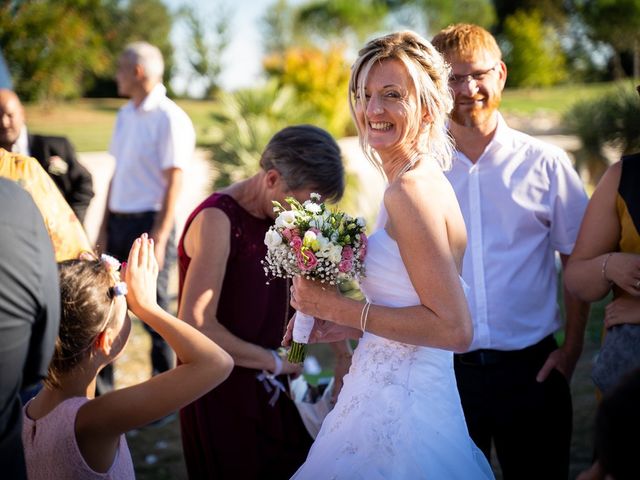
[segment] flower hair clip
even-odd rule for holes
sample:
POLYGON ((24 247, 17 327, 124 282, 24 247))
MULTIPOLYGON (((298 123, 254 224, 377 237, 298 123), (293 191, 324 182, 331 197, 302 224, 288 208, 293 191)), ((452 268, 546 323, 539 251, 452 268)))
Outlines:
POLYGON ((127 284, 123 281, 120 280, 120 276, 119 271, 121 264, 117 259, 112 256, 105 254, 101 254, 101 261, 105 267, 111 275, 114 281, 114 285, 110 288, 110 292, 113 297, 122 295, 126 295, 128 292, 127 284))
POLYGON ((115 257, 106 254, 102 254, 100 259, 110 273, 115 274, 120 268, 121 264, 115 257))

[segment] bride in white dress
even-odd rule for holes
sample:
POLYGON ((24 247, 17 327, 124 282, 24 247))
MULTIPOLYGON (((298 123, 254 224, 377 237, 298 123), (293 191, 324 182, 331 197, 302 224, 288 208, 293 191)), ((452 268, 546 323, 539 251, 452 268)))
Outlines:
POLYGON ((362 49, 352 69, 350 105, 364 152, 386 175, 388 182, 378 230, 371 235, 366 260, 366 277, 360 282, 367 299, 365 304, 342 296, 335 289, 325 289, 315 282, 297 278, 292 288, 292 306, 323 321, 317 321, 313 338, 332 341, 342 338, 360 338, 336 405, 325 420, 306 461, 293 477, 299 479, 475 479, 494 478, 488 462, 468 434, 454 376, 452 352, 466 350, 472 338, 472 326, 459 273, 466 244, 465 226, 453 191, 442 172, 451 163, 451 144, 444 125, 453 102, 448 87, 449 69, 430 43, 413 32, 401 32, 374 39, 362 49))

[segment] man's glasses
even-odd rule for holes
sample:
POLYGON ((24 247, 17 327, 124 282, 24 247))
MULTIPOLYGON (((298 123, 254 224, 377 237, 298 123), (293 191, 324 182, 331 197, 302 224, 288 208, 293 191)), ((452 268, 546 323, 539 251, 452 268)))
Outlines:
POLYGON ((460 75, 456 75, 452 74, 449 78, 449 84, 453 86, 460 86, 472 80, 476 82, 481 82, 493 71, 499 66, 499 61, 490 68, 486 70, 473 72, 469 74, 460 75))

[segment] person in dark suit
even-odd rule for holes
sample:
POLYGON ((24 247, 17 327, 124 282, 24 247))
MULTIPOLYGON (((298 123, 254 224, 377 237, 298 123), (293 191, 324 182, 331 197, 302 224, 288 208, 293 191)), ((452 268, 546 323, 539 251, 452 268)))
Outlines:
POLYGON ((24 109, 17 95, 13 91, 6 89, 0 89, 0 147, 10 151, 34 157, 49 174, 80 221, 83 222, 90 202, 94 195, 91 175, 86 168, 78 162, 74 148, 66 137, 38 135, 28 133, 25 123, 24 109))
POLYGON ((0 378, 0 470, 2 478, 27 479, 21 436, 22 428, 22 406, 18 392, 34 385, 46 376, 49 362, 53 354, 59 329, 60 299, 58 272, 53 249, 42 215, 30 194, 17 183, 6 178, 0 178, 0 286, 0 378))

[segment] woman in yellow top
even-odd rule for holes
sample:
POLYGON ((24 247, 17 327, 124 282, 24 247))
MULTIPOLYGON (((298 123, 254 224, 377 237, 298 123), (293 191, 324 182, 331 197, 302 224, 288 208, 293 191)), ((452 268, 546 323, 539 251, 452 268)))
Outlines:
MULTIPOLYGON (((592 373, 592 378, 602 393, 613 392, 625 374, 640 366, 640 153, 624 157, 608 169, 598 185, 590 201, 574 248, 565 271, 565 285, 577 296, 586 301, 594 301, 603 298, 613 289, 614 300, 606 306, 604 320, 605 336, 592 373)), ((579 480, 599 480, 603 478, 608 467, 600 456, 603 452, 596 445, 596 462, 579 476, 579 480)))
POLYGON ((593 380, 602 392, 610 390, 625 373, 640 365, 640 153, 623 157, 621 161, 610 166, 598 185, 589 203, 575 247, 566 269, 565 282, 568 289, 585 301, 594 301, 603 298, 612 290, 614 299, 605 309, 604 326, 606 330, 602 346, 592 374, 593 380))
POLYGON ((57 262, 69 259, 77 258, 82 251, 92 251, 91 245, 82 225, 48 174, 34 158, 12 153, 0 148, 0 176, 8 178, 15 181, 23 187, 32 197, 44 219, 47 230, 53 245, 57 262))

